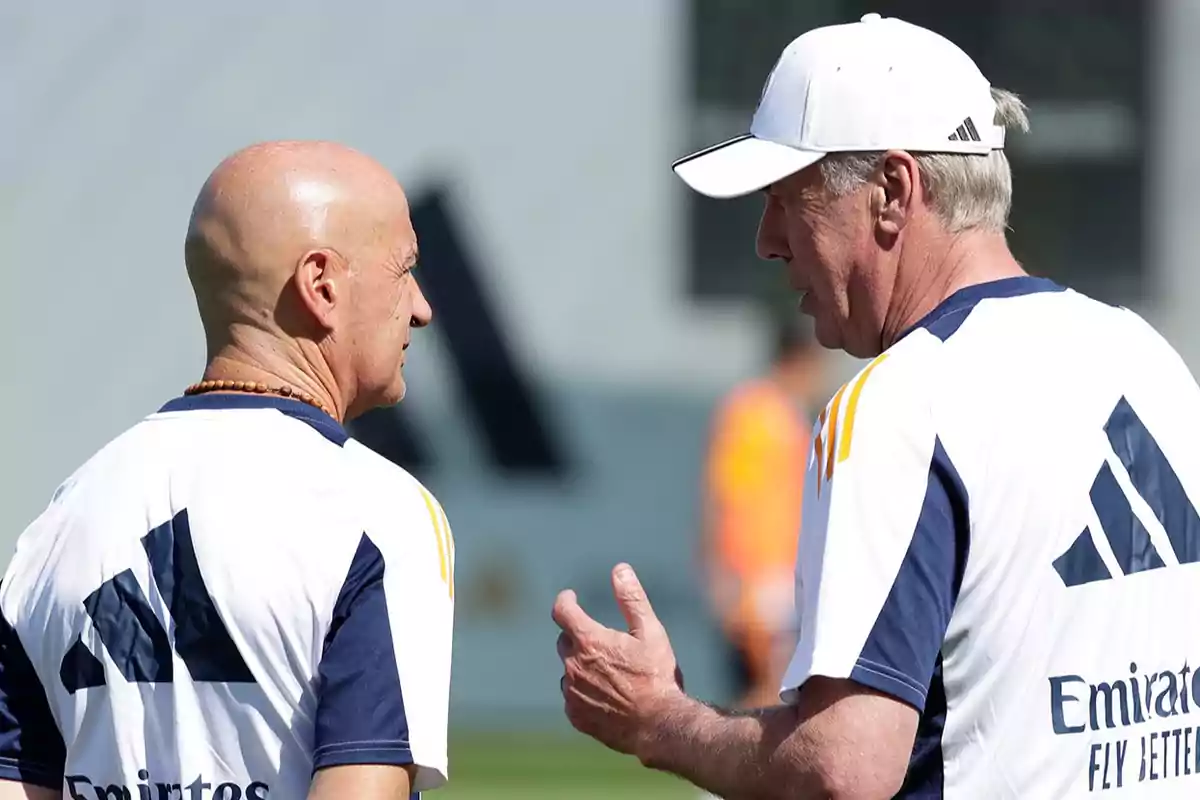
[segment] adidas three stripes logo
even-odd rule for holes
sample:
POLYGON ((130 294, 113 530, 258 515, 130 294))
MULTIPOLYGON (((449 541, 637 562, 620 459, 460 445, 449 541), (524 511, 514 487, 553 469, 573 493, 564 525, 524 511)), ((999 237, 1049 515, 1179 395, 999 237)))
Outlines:
POLYGON ((1156 441, 1126 399, 1122 397, 1104 426, 1114 456, 1106 459, 1093 481, 1089 495, 1099 530, 1088 524, 1053 565, 1067 588, 1117 577, 1114 567, 1125 575, 1181 564, 1200 562, 1200 518, 1177 475, 1156 441), (1162 531, 1150 532, 1142 520, 1156 519, 1162 531), (1103 550, 1111 551, 1111 558, 1104 558, 1103 550), (1141 516, 1135 512, 1135 504, 1140 507, 1141 516))
POLYGON ((972 119, 968 117, 958 127, 955 132, 949 136, 949 141, 964 141, 981 142, 981 138, 972 119))

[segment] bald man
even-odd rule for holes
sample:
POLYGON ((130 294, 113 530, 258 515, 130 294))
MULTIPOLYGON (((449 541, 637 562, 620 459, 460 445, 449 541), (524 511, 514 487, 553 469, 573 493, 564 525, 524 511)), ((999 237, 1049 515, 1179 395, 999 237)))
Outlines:
POLYGON ((290 798, 391 800, 437 787, 447 779, 446 733, 453 609, 454 544, 445 512, 421 483, 348 437, 344 421, 404 396, 402 368, 412 328, 427 325, 432 313, 416 281, 417 244, 403 190, 383 167, 358 152, 331 143, 287 142, 255 145, 218 165, 197 198, 186 239, 185 258, 207 341, 208 361, 202 379, 99 451, 57 489, 47 509, 24 531, 0 588, 0 799, 66 797, 105 800, 286 800, 290 798))

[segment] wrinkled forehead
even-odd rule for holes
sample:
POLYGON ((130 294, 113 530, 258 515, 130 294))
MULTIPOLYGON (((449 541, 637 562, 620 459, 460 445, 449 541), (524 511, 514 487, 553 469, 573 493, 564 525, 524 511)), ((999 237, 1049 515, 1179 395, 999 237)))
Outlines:
POLYGON ((838 208, 846 204, 839 202, 846 197, 836 195, 826 183, 826 178, 821 169, 820 161, 765 187, 762 191, 765 199, 768 203, 773 202, 786 209, 789 216, 796 214, 807 218, 814 217, 827 217, 838 214, 838 208))
POLYGON ((801 198, 808 197, 814 197, 824 193, 825 181, 821 166, 825 158, 765 187, 764 191, 773 196, 801 198))

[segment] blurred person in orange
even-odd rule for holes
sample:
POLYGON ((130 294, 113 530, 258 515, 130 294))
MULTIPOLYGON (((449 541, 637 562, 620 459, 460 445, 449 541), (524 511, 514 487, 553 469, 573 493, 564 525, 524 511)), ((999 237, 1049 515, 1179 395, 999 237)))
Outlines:
POLYGON ((777 326, 771 363, 766 373, 739 384, 723 397, 714 415, 706 461, 700 557, 713 609, 727 642, 738 705, 749 708, 774 704, 794 642, 794 573, 806 466, 811 446, 812 409, 823 388, 824 357, 806 320, 796 314, 777 326))

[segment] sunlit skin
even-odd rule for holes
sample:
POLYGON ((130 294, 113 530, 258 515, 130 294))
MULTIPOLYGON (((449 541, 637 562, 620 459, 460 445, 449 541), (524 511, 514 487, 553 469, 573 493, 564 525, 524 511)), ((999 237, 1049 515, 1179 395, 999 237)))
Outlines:
POLYGON ((761 258, 785 261, 791 286, 803 294, 799 310, 813 317, 818 341, 827 348, 841 349, 861 359, 876 356, 956 290, 983 281, 1026 274, 1012 257, 1002 232, 979 230, 948 234, 931 208, 923 188, 918 161, 906 151, 888 151, 881 164, 862 186, 838 198, 825 191, 819 164, 767 186, 755 249, 761 258))
POLYGON ((196 201, 186 238, 185 257, 205 332, 209 359, 203 379, 252 381, 304 391, 323 402, 339 420, 353 419, 371 408, 401 401, 406 391, 402 368, 413 328, 427 325, 433 313, 413 274, 419 249, 402 188, 383 166, 353 149, 327 142, 271 142, 248 147, 224 160, 207 180, 196 201))

